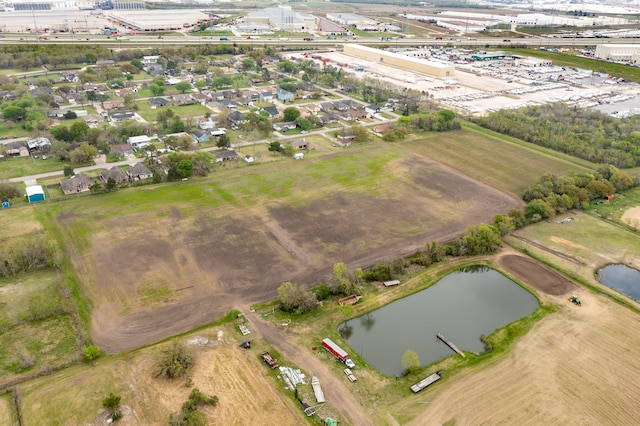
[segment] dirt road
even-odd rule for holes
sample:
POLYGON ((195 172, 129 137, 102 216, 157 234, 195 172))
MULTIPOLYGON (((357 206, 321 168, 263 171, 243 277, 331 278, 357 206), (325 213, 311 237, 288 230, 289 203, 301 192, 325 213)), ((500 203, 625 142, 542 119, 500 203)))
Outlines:
MULTIPOLYGON (((257 315, 251 315, 247 317, 251 323, 252 330, 260 335, 284 357, 295 361, 298 366, 317 376, 323 385, 323 389, 327 402, 337 410, 342 417, 340 421, 344 423, 348 422, 352 424, 365 426, 374 424, 372 419, 343 381, 336 377, 329 367, 320 360, 309 350, 296 344, 286 336, 286 330, 280 330, 257 315)), ((250 311, 246 307, 245 312, 250 311)))

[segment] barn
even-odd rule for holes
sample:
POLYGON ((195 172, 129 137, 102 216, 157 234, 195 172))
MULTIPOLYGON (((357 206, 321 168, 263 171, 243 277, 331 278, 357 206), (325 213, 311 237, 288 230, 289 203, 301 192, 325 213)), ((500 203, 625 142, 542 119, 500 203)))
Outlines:
POLYGON ((45 199, 45 195, 42 186, 38 185, 34 185, 26 187, 26 193, 28 200, 29 203, 34 203, 42 201, 46 200, 45 199))

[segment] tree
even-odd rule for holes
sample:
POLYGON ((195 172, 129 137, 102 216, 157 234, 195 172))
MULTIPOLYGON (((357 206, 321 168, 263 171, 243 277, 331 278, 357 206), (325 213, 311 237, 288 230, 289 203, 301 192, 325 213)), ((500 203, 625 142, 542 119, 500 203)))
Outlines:
POLYGON ((301 114, 299 110, 295 107, 289 107, 285 109, 284 109, 283 113, 284 117, 283 120, 286 122, 294 122, 301 114))
POLYGON ((228 135, 224 134, 218 138, 216 142, 216 146, 220 148, 226 148, 230 147, 231 143, 230 138, 228 135))
POLYGON ((176 167, 177 176, 183 179, 191 177, 193 173, 194 168, 193 163, 190 159, 184 159, 179 162, 176 167))
POLYGON ((6 107, 2 110, 2 115, 4 119, 9 120, 16 122, 18 120, 24 118, 26 114, 26 110, 23 108, 15 105, 11 105, 6 107))
POLYGON ((200 93, 201 92, 205 89, 207 84, 205 80, 197 80, 194 84, 200 93))
POLYGON ((121 414, 120 408, 121 396, 111 393, 102 401, 103 408, 109 411, 109 417, 114 421, 116 421, 122 417, 122 412, 121 414))
POLYGON ((15 63, 18 68, 22 70, 27 71, 31 68, 35 66, 35 61, 32 57, 24 55, 25 56, 20 56, 16 61, 15 63))
POLYGON ((98 180, 94 180, 89 187, 89 190, 93 193, 99 192, 103 190, 103 185, 98 180))
POLYGON ((54 138, 60 141, 68 142, 72 142, 74 138, 73 134, 67 126, 63 125, 59 125, 51 128, 50 131, 54 138))
POLYGON ((100 356, 100 350, 97 346, 93 345, 89 345, 87 346, 83 346, 82 350, 84 359, 88 361, 92 361, 96 359, 100 356))
POLYGON ((74 175, 75 173, 73 167, 66 165, 65 167, 64 165, 63 172, 65 177, 70 177, 74 175))
POLYGON ((416 372, 420 369, 420 361, 418 356, 416 352, 412 350, 407 350, 404 354, 402 358, 402 366, 406 374, 410 374, 416 372))
POLYGON ((185 375, 189 367, 193 366, 193 356, 188 350, 186 346, 178 341, 174 341, 171 346, 164 350, 156 365, 155 372, 155 377, 161 377, 171 379, 181 377, 185 375))
POLYGON ((116 180, 112 177, 109 177, 106 182, 105 185, 105 190, 108 191, 112 191, 116 189, 117 184, 116 180))
POLYGON ((77 114, 72 110, 68 110, 63 116, 64 119, 73 119, 77 118, 77 114))
POLYGON ((280 142, 276 141, 274 141, 269 144, 268 150, 272 152, 278 152, 282 151, 280 142))
POLYGON ((319 304, 315 295, 312 291, 307 291, 298 283, 284 282, 278 289, 279 300, 281 308, 285 311, 297 314, 301 314, 315 309, 319 304))
POLYGON ((149 86, 149 89, 154 96, 159 96, 163 94, 166 88, 155 83, 151 83, 149 86))
POLYGON ((0 198, 5 198, 10 199, 15 198, 20 196, 21 194, 20 190, 17 184, 9 182, 0 182, 0 198))
POLYGON ((295 124, 299 127, 304 131, 305 131, 309 130, 312 126, 312 124, 310 120, 304 117, 300 116, 299 117, 295 119, 295 124))
POLYGON ((188 89, 189 91, 191 89, 191 85, 190 83, 185 81, 181 81, 175 85, 176 90, 180 91, 183 95, 188 89))
POLYGON ((139 70, 142 70, 144 65, 143 64, 141 60, 137 58, 135 58, 131 60, 130 63, 132 65, 139 70))
POLYGON ((75 164, 87 163, 98 154, 97 148, 86 143, 84 143, 72 151, 70 155, 71 162, 75 164))
POLYGON ((370 137, 368 130, 364 127, 360 125, 353 125, 350 130, 354 137, 353 141, 356 143, 363 143, 369 141, 370 137))

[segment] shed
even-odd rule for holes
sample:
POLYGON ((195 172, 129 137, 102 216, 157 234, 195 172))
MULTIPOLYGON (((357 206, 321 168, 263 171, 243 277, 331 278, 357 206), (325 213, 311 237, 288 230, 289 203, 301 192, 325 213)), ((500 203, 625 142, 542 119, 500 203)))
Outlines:
POLYGON ((293 158, 297 160, 305 158, 304 157, 304 153, 295 153, 293 156, 293 158))
POLYGON ((45 199, 45 195, 42 186, 38 185, 34 185, 26 187, 26 193, 29 203, 34 203, 42 201, 46 200, 45 199))
POLYGON ((9 208, 10 206, 9 200, 5 198, 3 198, 1 202, 2 208, 9 208))

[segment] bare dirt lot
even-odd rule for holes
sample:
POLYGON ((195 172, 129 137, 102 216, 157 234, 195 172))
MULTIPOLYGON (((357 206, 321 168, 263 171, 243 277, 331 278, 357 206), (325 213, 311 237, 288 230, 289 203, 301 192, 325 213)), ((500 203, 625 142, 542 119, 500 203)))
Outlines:
MULTIPOLYGON (((577 293, 583 302, 582 307, 574 306, 562 296, 548 298, 563 305, 561 309, 535 325, 529 333, 517 342, 513 351, 497 362, 491 362, 479 371, 464 372, 454 377, 440 388, 421 396, 422 400, 430 401, 424 411, 413 420, 412 425, 439 425, 452 419, 457 424, 561 425, 566 424, 595 425, 620 425, 637 423, 637 397, 640 393, 640 362, 633 348, 640 339, 640 329, 637 314, 605 297, 582 290, 577 293)), ((400 413, 404 404, 417 404, 416 399, 409 399, 397 408, 400 413)))
MULTIPOLYGON (((334 263, 342 261, 351 267, 367 267, 380 260, 408 254, 432 240, 449 240, 463 233, 468 225, 490 221, 494 215, 521 206, 521 201, 469 178, 441 164, 415 156, 391 160, 373 193, 350 188, 352 180, 368 178, 361 176, 349 177, 349 183, 340 190, 323 193, 321 188, 315 188, 317 196, 299 199, 295 202, 274 200, 252 208, 194 208, 185 202, 161 206, 152 213, 127 214, 127 206, 119 207, 117 218, 95 219, 89 247, 72 258, 93 302, 92 335, 94 342, 107 352, 117 352, 147 344, 216 319, 232 308, 274 298, 282 281, 295 281, 310 285, 317 283, 330 272, 334 263)), ((64 213, 58 220, 68 226, 78 218, 64 213)), ((207 184, 203 184, 202 197, 207 197, 207 184)), ((304 181, 300 177, 299 189, 304 190, 304 181)))
POLYGON ((558 273, 527 257, 509 252, 499 256, 497 260, 501 268, 532 287, 539 292, 550 295, 559 296, 577 290, 578 286, 568 279, 558 273))
POLYGON ((640 206, 634 207, 629 209, 624 213, 622 217, 622 221, 628 224, 628 225, 637 229, 640 229, 640 206))

